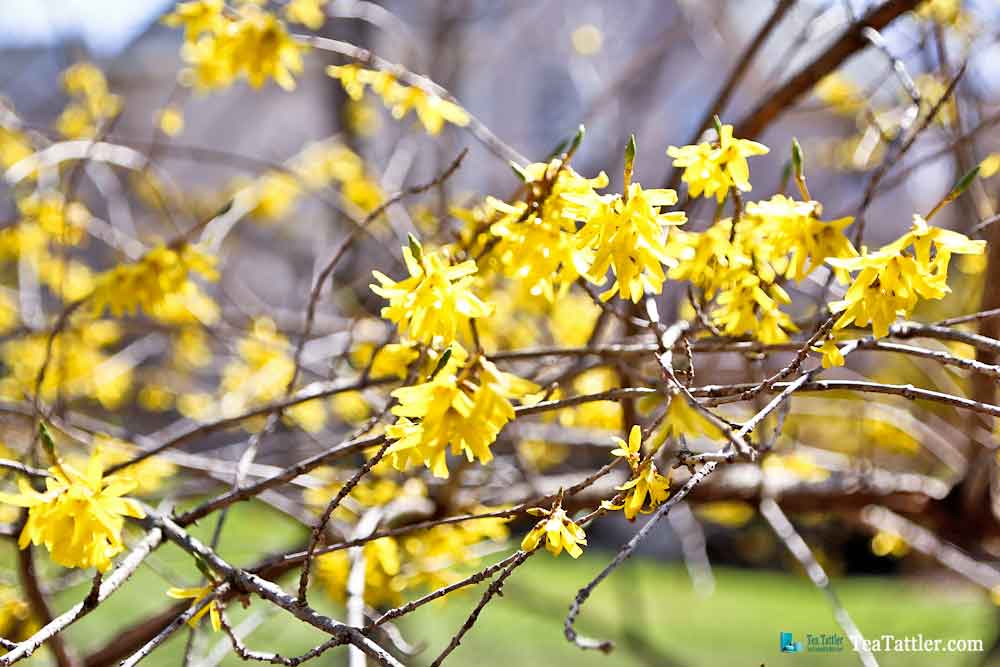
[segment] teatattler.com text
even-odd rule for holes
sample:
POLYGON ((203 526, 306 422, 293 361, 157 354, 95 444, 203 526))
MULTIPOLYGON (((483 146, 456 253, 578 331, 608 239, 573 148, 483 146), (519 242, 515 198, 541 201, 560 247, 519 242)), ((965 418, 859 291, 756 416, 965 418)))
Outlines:
POLYGON ((980 652, 984 651, 984 642, 980 639, 955 639, 927 638, 921 634, 909 636, 901 636, 886 634, 871 638, 852 640, 856 651, 864 648, 873 653, 884 652, 980 652))

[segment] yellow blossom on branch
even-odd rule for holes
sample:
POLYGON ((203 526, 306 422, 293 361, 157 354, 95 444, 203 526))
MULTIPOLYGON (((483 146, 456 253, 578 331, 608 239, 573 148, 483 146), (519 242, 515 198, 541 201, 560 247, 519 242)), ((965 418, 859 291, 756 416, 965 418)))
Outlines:
POLYGON ((960 233, 929 226, 921 216, 914 215, 912 229, 895 241, 874 252, 864 252, 861 256, 848 259, 827 259, 831 266, 856 274, 843 299, 828 304, 832 312, 841 314, 834 326, 836 330, 851 325, 862 327, 871 324, 875 336, 880 338, 888 335, 890 326, 899 315, 908 316, 914 309, 920 299, 942 299, 950 290, 947 284, 948 268, 952 254, 980 255, 985 251, 985 241, 972 241, 960 233))
MULTIPOLYGON (((584 178, 557 158, 548 163, 532 163, 521 170, 532 199, 540 202, 540 206, 531 206, 525 200, 511 204, 489 197, 486 201, 486 218, 496 220, 490 226, 490 233, 499 239, 491 255, 499 261, 504 275, 522 282, 529 293, 553 301, 565 294, 565 290, 588 268, 592 260, 592 250, 583 247, 576 235, 576 221, 589 218, 602 203, 594 188, 606 187, 608 180, 603 171, 592 179, 584 178)), ((469 213, 457 212, 467 222, 474 221, 469 213)))
POLYGON ((843 366, 845 362, 844 357, 833 338, 829 337, 820 345, 813 345, 812 350, 822 355, 822 367, 827 368, 843 366))
POLYGON ((420 123, 429 134, 438 135, 446 122, 461 127, 468 125, 471 119, 468 113, 460 106, 454 102, 417 86, 401 84, 390 72, 367 69, 356 63, 340 66, 329 66, 326 71, 329 76, 339 80, 350 98, 355 101, 361 100, 366 86, 379 96, 397 120, 401 120, 409 111, 414 110, 420 123))
POLYGON ((0 502, 28 508, 28 519, 20 535, 18 545, 22 550, 30 544, 44 545, 56 563, 71 568, 95 567, 102 573, 111 567, 111 559, 124 549, 121 533, 125 517, 143 518, 145 514, 136 501, 122 497, 136 488, 136 481, 124 475, 103 476, 103 461, 99 450, 95 450, 83 473, 66 464, 58 464, 50 468, 44 491, 37 491, 24 479, 18 479, 19 494, 0 494, 0 502))
POLYGON ((640 512, 649 513, 669 497, 670 477, 660 474, 651 458, 643 461, 641 456, 642 434, 639 425, 633 425, 630 431, 628 442, 616 437, 617 447, 611 454, 624 458, 630 466, 631 479, 617 489, 626 492, 624 501, 617 505, 607 501, 601 505, 611 510, 623 509, 625 517, 632 522, 640 512))
POLYGON ((294 39, 288 32, 283 22, 270 13, 254 5, 243 5, 231 15, 222 13, 222 1, 200 0, 180 4, 175 12, 165 17, 164 22, 171 27, 185 27, 185 42, 180 53, 191 68, 182 73, 181 81, 202 91, 225 88, 238 79, 245 79, 253 88, 259 88, 272 79, 283 89, 290 91, 296 87, 294 76, 303 70, 302 53, 309 48, 294 39))
POLYGON ((742 191, 750 191, 748 157, 766 154, 770 149, 756 141, 733 138, 733 125, 721 125, 718 134, 718 141, 711 143, 707 142, 681 147, 670 146, 667 150, 667 154, 674 159, 673 166, 684 168, 683 181, 687 183, 691 196, 715 196, 720 203, 724 200, 730 188, 734 187, 742 191))
MULTIPOLYGON (((186 588, 172 587, 166 592, 167 596, 176 599, 192 599, 192 607, 197 606, 201 600, 213 592, 215 588, 214 583, 203 586, 186 588)), ((188 620, 188 624, 192 627, 196 627, 201 618, 206 614, 210 614, 210 619, 213 630, 217 632, 221 630, 221 607, 218 600, 213 599, 188 620)))
POLYGON ((503 427, 516 416, 510 399, 524 399, 539 388, 532 383, 500 370, 492 363, 481 358, 466 366, 467 353, 455 343, 449 358, 430 380, 417 385, 398 389, 390 394, 400 402, 391 412, 399 418, 386 431, 387 436, 395 440, 387 452, 396 467, 401 470, 413 464, 424 464, 438 477, 448 478, 447 454, 449 447, 453 455, 465 454, 468 461, 489 462, 493 457, 490 447, 503 427))
POLYGON ((182 291, 190 281, 192 272, 197 273, 207 280, 216 280, 218 276, 215 267, 215 259, 194 245, 182 243, 178 245, 165 246, 161 244, 133 263, 119 265, 98 276, 91 300, 91 305, 95 313, 102 313, 107 306, 115 316, 134 313, 140 308, 150 313, 170 295, 182 291))
POLYGON ((582 555, 582 546, 587 546, 585 531, 570 518, 562 507, 557 504, 553 509, 532 508, 528 510, 531 515, 544 517, 524 537, 521 544, 521 549, 525 551, 531 551, 537 548, 544 539, 545 548, 554 556, 558 556, 565 549, 570 556, 575 559, 582 555))
POLYGON ((381 315, 399 325, 401 334, 420 342, 445 347, 455 340, 461 327, 467 325, 469 320, 484 317, 492 313, 492 306, 480 300, 471 290, 474 275, 478 270, 474 259, 451 265, 447 256, 440 251, 425 250, 414 240, 410 246, 401 249, 410 277, 398 282, 377 271, 372 272, 380 284, 369 285, 373 292, 389 301, 389 305, 382 309, 381 315))
POLYGON ((598 284, 603 283, 608 269, 614 273, 615 281, 611 288, 601 294, 602 300, 609 300, 615 293, 636 303, 647 293, 660 294, 665 277, 663 265, 672 266, 673 262, 666 249, 666 226, 683 224, 686 220, 685 212, 661 213, 659 208, 676 204, 677 196, 673 190, 663 189, 643 190, 639 182, 628 185, 627 196, 615 196, 602 199, 599 207, 585 221, 577 236, 580 245, 594 250, 593 262, 588 271, 589 279, 598 284))

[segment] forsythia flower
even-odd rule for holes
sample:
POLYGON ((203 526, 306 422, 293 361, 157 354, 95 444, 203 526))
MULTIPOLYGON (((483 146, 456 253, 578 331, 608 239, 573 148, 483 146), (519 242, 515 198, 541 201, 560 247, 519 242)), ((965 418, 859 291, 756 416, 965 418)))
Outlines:
POLYGON ((101 320, 81 324, 75 323, 55 337, 49 350, 48 334, 44 332, 9 339, 0 346, 0 358, 8 372, 0 381, 0 395, 17 401, 35 395, 38 373, 47 358, 52 360, 41 387, 40 395, 44 401, 54 401, 56 397, 97 399, 106 409, 113 410, 121 404, 132 382, 131 364, 125 360, 116 358, 107 348, 120 340, 121 333, 115 321, 101 320))
POLYGON ((106 80, 102 72, 93 64, 84 62, 73 65, 63 73, 63 88, 72 100, 56 121, 57 129, 67 138, 79 138, 93 136, 102 122, 118 114, 121 108, 121 97, 110 94, 106 80))
MULTIPOLYGON (((595 255, 588 273, 589 280, 602 284, 609 267, 617 278, 610 289, 601 294, 602 300, 608 300, 616 293, 637 303, 646 292, 660 293, 665 279, 663 264, 673 265, 674 260, 667 254, 665 225, 682 225, 687 219, 684 212, 660 213, 659 208, 676 204, 677 196, 673 190, 663 189, 643 190, 639 183, 630 183, 626 192, 628 196, 599 197, 600 204, 586 220, 577 237, 584 247, 593 248, 595 255)), ((565 193, 563 198, 582 203, 581 199, 565 193)))
POLYGON ((875 336, 880 338, 888 335, 890 326, 898 315, 909 316, 920 299, 940 299, 951 290, 946 283, 951 254, 983 254, 986 241, 974 241, 959 233, 930 226, 920 215, 914 215, 912 229, 895 241, 872 253, 865 252, 859 257, 847 259, 827 259, 828 263, 837 268, 857 273, 843 300, 828 304, 832 312, 842 314, 833 327, 839 329, 854 324, 861 327, 871 324, 875 336), (912 246, 912 255, 908 250, 912 246))
POLYGON ((724 436, 720 429, 694 408, 688 402, 683 396, 674 395, 670 401, 664 421, 666 437, 678 437, 682 436, 693 437, 706 437, 710 439, 720 439, 724 436))
POLYGON ((387 436, 396 440, 387 451, 395 466, 401 470, 413 463, 424 463, 437 477, 448 478, 447 453, 449 444, 453 455, 465 454, 469 461, 477 459, 484 464, 493 459, 490 447, 503 427, 516 416, 509 399, 516 398, 522 399, 539 388, 534 384, 498 369, 490 362, 480 358, 473 365, 465 366, 467 354, 458 344, 452 346, 451 357, 433 378, 419 385, 397 389, 390 394, 400 402, 391 412, 400 419, 386 430, 387 436), (478 370, 478 384, 470 375, 478 370))
POLYGON ((0 502, 28 508, 28 519, 18 541, 19 548, 24 549, 30 544, 44 545, 54 561, 66 567, 95 567, 102 573, 111 567, 111 559, 125 548, 121 535, 125 516, 140 518, 146 516, 136 501, 121 497, 136 488, 136 482, 125 475, 103 476, 102 459, 99 451, 95 450, 83 474, 66 464, 57 464, 49 469, 52 476, 46 479, 46 491, 38 492, 23 478, 18 481, 19 495, 0 494, 0 502))
POLYGON ((410 247, 404 247, 402 252, 410 277, 397 283, 377 270, 372 273, 381 285, 369 285, 373 292, 389 301, 389 305, 382 309, 381 316, 398 324, 402 334, 425 344, 437 343, 444 348, 456 339, 460 325, 466 325, 470 319, 484 317, 492 313, 492 306, 481 301, 470 289, 477 269, 475 261, 470 259, 456 265, 449 266, 447 257, 435 251, 425 251, 414 241, 410 247))
POLYGON ((325 21, 325 15, 323 9, 321 0, 290 0, 284 10, 285 18, 290 22, 302 24, 313 30, 317 30, 322 27, 325 21))
POLYGON ((521 545, 521 550, 528 551, 536 549, 544 538, 546 548, 552 555, 558 556, 564 548, 570 556, 575 559, 582 555, 581 545, 587 546, 585 531, 571 519, 562 507, 557 504, 553 509, 532 508, 527 511, 534 516, 545 517, 530 530, 523 539, 521 545))
POLYGON ((832 337, 828 337, 821 345, 814 345, 812 349, 822 355, 822 367, 827 368, 843 366, 845 362, 844 357, 839 348, 832 337))
POLYGON ((635 424, 630 431, 628 442, 616 437, 618 448, 612 451, 612 455, 624 458, 630 466, 632 478, 617 490, 627 492, 624 502, 619 506, 607 501, 601 505, 609 509, 623 509, 625 517, 632 522, 639 512, 649 512, 669 497, 669 477, 660 474, 652 460, 642 461, 640 452, 642 442, 641 429, 635 424))
MULTIPOLYGON (((582 248, 576 236, 576 222, 591 216, 602 201, 593 189, 607 186, 608 180, 603 171, 591 180, 583 177, 556 158, 548 163, 533 163, 522 170, 531 201, 541 201, 539 206, 531 208, 526 200, 511 204, 489 197, 486 201, 486 217, 492 219, 497 212, 500 216, 490 227, 490 233, 499 239, 492 253, 500 262, 504 275, 522 282, 531 295, 543 295, 548 301, 555 301, 557 293, 560 297, 589 265, 592 252, 582 248)), ((455 215, 473 223, 469 213, 455 211, 455 215)))
POLYGON ((446 122, 463 127, 469 124, 470 116, 461 106, 416 86, 408 86, 399 83, 394 75, 388 72, 367 69, 358 64, 352 64, 340 66, 329 66, 326 71, 329 76, 339 80, 350 98, 355 101, 361 100, 366 86, 370 87, 383 101, 397 120, 402 119, 411 109, 415 111, 420 122, 428 133, 435 135, 439 133, 446 122))
POLYGON ((224 5, 223 0, 195 0, 179 3, 171 14, 166 15, 162 20, 164 24, 170 27, 184 27, 186 41, 193 42, 203 33, 216 32, 224 23, 222 12, 224 5))
POLYGON ((180 4, 176 11, 162 19, 171 27, 185 26, 185 41, 181 54, 192 67, 183 73, 182 81, 186 84, 193 83, 200 91, 227 87, 242 76, 253 88, 259 88, 270 78, 287 91, 295 89, 294 74, 302 72, 302 53, 308 48, 291 37, 282 22, 273 15, 253 5, 242 6, 234 18, 221 13, 223 2, 214 0, 201 0, 180 4))
MULTIPOLYGON (((199 587, 184 588, 172 587, 166 592, 167 596, 176 599, 192 599, 192 608, 215 589, 214 583, 199 587)), ((198 622, 206 613, 210 614, 210 619, 213 630, 217 632, 221 630, 221 615, 220 606, 217 600, 212 600, 187 621, 191 627, 196 627, 198 622)))
POLYGON ((684 167, 683 180, 688 185, 691 196, 703 195, 707 197, 715 195, 719 202, 723 202, 731 186, 743 191, 750 191, 749 172, 747 157, 766 154, 770 149, 755 141, 733 138, 733 125, 722 125, 719 132, 719 139, 717 143, 704 142, 693 146, 676 147, 671 145, 667 150, 667 154, 674 158, 673 167, 684 167))
POLYGON ((766 254, 758 251, 754 256, 761 261, 766 261, 775 272, 797 282, 801 281, 825 262, 828 257, 843 258, 856 256, 857 252, 844 233, 844 229, 853 222, 853 217, 846 217, 831 221, 821 221, 822 205, 815 201, 796 201, 779 194, 766 201, 748 203, 746 207, 747 224, 746 228, 753 239, 753 248, 766 249, 766 254))
POLYGON ((183 291, 189 283, 192 270, 209 280, 216 280, 218 276, 214 266, 215 258, 205 253, 196 246, 185 243, 175 246, 159 245, 134 263, 121 264, 98 276, 92 297, 92 307, 95 313, 101 313, 108 306, 115 317, 134 312, 141 308, 149 312, 153 311, 170 295, 183 291))

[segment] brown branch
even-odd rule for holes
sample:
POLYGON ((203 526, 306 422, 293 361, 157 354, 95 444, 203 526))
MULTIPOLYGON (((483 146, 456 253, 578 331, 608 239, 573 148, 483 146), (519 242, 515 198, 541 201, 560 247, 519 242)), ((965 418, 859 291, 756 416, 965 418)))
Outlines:
POLYGON ((863 33, 865 27, 881 30, 901 15, 917 6, 923 0, 888 0, 872 8, 864 17, 854 23, 828 48, 766 99, 762 101, 737 124, 734 135, 745 138, 756 138, 784 111, 791 107, 801 97, 806 94, 824 77, 835 70, 849 58, 869 44, 863 33))

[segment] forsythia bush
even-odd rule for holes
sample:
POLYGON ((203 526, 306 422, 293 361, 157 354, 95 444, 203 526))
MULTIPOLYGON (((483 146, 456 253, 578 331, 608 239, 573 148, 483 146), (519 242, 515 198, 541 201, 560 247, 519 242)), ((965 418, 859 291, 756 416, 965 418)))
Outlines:
MULTIPOLYGON (((508 191, 448 201, 436 212, 410 201, 444 184, 462 160, 426 186, 388 194, 354 144, 338 136, 313 143, 281 165, 233 182, 214 211, 159 238, 112 234, 75 184, 88 160, 116 163, 114 123, 126 103, 96 66, 82 61, 62 74, 67 102, 49 134, 34 132, 11 108, 0 129, 0 164, 6 172, 16 218, 0 230, 0 398, 31 425, 20 437, 4 436, 1 469, 16 477, 17 492, 0 493, 19 550, 43 547, 58 566, 115 573, 143 536, 172 541, 191 555, 203 578, 165 588, 165 594, 192 604, 179 618, 193 625, 207 615, 214 630, 233 633, 226 616, 233 600, 255 596, 280 606, 385 665, 395 659, 376 644, 374 627, 470 583, 478 562, 502 578, 542 546, 553 555, 582 556, 590 523, 606 516, 662 515, 720 465, 744 465, 806 485, 830 479, 831 472, 804 453, 773 450, 779 437, 807 439, 808 421, 785 405, 796 391, 874 389, 998 416, 991 398, 915 391, 910 380, 824 386, 816 377, 858 349, 878 350, 916 315, 952 294, 953 258, 981 262, 987 242, 934 225, 940 212, 978 182, 973 169, 932 210, 900 212, 910 229, 891 242, 869 249, 856 216, 824 217, 824 209, 843 208, 805 186, 810 163, 796 140, 790 150, 757 142, 719 119, 691 145, 662 147, 662 167, 676 169, 678 189, 641 184, 654 165, 639 163, 634 135, 604 173, 579 167, 584 129, 537 163, 511 159, 508 191), (301 314, 228 312, 226 224, 277 227, 297 215, 303 201, 329 193, 351 227, 338 247, 317 247, 321 264, 301 314), (185 532, 194 522, 250 498, 273 504, 313 530, 307 546, 260 564, 232 563, 185 532), (358 302, 377 302, 378 317, 356 304, 337 312, 341 351, 326 357, 328 378, 317 372, 318 314, 341 286, 336 266, 351 244, 401 238, 388 212, 404 206, 415 223, 395 266, 382 266, 358 302), (748 382, 702 381, 701 354, 720 350, 747 355, 748 382), (759 155, 784 155, 795 191, 767 192, 756 179, 759 155), (340 625, 309 608, 310 563, 320 591, 360 613, 340 625), (269 468, 255 460, 280 429, 311 445, 268 454, 269 468), (216 457, 210 433, 240 433, 227 454, 216 457), (492 566, 513 531, 521 538, 515 555, 492 566), (59 152, 76 139, 91 146, 86 156, 59 152), (279 576, 301 570, 298 595, 279 576), (742 401, 751 412, 718 407, 742 401), (781 362, 763 375, 761 359, 781 362), (167 425, 141 436, 149 423, 167 425)), ((414 120, 427 135, 465 131, 495 152, 511 152, 443 87, 355 46, 297 31, 321 29, 328 21, 324 3, 194 0, 178 3, 161 22, 184 32, 179 90, 204 97, 241 84, 294 90, 315 50, 345 61, 324 68, 354 106, 376 97, 399 122, 414 120)), ((38 631, 54 642, 53 616, 34 593, 22 603, 0 604, 0 631, 29 628, 3 648, 30 653, 20 642, 38 631)), ((894 349, 997 378, 994 362, 974 359, 962 345, 992 346, 970 333, 933 348, 894 349)), ((157 211, 183 207, 150 164, 124 164, 134 200, 157 211)), ((874 410, 837 428, 911 452, 921 447, 897 421, 874 410)), ((860 117, 866 101, 849 83, 831 74, 813 91, 837 114, 860 117)), ((942 103, 954 88, 928 78, 918 87, 941 102, 921 124, 894 129, 955 127, 957 110, 942 103)), ((755 514, 742 497, 703 507, 708 520, 739 526, 755 514)), ((174 102, 157 112, 158 143, 185 132, 183 108, 174 102)), ((957 16, 931 1, 917 17, 956 29, 957 16)), ((893 532, 878 532, 876 552, 904 553, 906 541, 893 532)), ((995 155, 982 164, 983 174, 1000 166, 995 155)), ((106 596, 98 576, 92 604, 106 596)))

